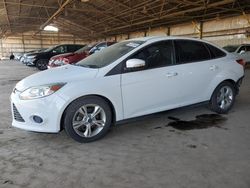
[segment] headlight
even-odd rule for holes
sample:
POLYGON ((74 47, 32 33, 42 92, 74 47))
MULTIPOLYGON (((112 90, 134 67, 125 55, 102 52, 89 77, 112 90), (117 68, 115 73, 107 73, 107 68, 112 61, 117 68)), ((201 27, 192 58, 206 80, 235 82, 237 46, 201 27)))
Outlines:
POLYGON ((31 87, 22 92, 19 96, 21 100, 27 100, 40 98, 48 96, 54 93, 64 86, 66 84, 64 83, 57 83, 53 84, 45 85, 41 86, 31 87))
POLYGON ((55 60, 54 63, 56 65, 60 65, 58 66, 64 65, 64 62, 61 60, 55 60))

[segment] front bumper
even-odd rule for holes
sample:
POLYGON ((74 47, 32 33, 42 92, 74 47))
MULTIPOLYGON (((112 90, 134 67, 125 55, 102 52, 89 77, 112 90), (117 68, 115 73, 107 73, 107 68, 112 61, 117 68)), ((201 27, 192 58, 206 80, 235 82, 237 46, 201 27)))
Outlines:
POLYGON ((35 58, 29 59, 27 58, 25 62, 26 65, 30 66, 34 66, 35 64, 34 63, 36 59, 35 58))
POLYGON ((43 98, 31 100, 20 100, 19 96, 20 92, 13 92, 11 95, 12 122, 12 126, 15 127, 26 130, 38 132, 42 132, 55 133, 60 131, 60 122, 62 113, 63 113, 65 102, 62 98, 55 93, 49 96, 43 98), (38 123, 34 120, 34 116, 38 116, 44 120, 40 123, 38 123))

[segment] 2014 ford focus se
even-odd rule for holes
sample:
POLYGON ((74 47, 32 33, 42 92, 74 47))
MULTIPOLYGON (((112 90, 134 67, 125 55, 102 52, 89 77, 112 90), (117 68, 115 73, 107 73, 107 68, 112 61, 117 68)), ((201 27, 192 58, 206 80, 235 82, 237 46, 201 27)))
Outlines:
POLYGON ((34 74, 18 82, 11 95, 11 102, 13 117, 13 127, 39 132, 49 132, 54 133, 64 129, 69 136, 79 142, 88 142, 96 140, 104 136, 108 131, 111 125, 118 121, 193 104, 208 101, 212 110, 218 113, 227 113, 232 107, 242 79, 244 75, 244 63, 222 49, 204 41, 193 39, 169 37, 148 37, 129 40, 118 43, 98 53, 94 54, 74 65, 68 65, 34 74))

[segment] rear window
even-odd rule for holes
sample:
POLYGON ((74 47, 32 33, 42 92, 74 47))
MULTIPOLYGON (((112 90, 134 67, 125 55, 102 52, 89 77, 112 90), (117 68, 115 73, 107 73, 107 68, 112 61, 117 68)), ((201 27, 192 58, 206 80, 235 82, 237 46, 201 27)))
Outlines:
POLYGON ((220 58, 226 56, 226 53, 221 50, 218 48, 209 44, 206 44, 209 50, 210 50, 211 56, 213 59, 216 58, 220 58))
POLYGON ((207 60, 211 59, 210 54, 204 43, 198 41, 186 40, 176 40, 175 43, 176 55, 176 59, 177 63, 187 63, 201 61, 207 60))

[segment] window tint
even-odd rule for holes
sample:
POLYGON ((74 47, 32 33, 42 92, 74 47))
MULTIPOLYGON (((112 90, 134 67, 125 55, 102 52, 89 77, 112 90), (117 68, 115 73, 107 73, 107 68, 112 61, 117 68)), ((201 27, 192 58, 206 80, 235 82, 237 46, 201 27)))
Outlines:
POLYGON ((239 45, 226 45, 228 46, 224 46, 223 49, 231 53, 236 51, 239 47, 239 45))
POLYGON ((74 52, 79 49, 79 48, 78 44, 77 46, 73 45, 68 45, 67 47, 67 51, 70 52, 74 52))
POLYGON ((216 47, 209 44, 206 44, 209 50, 210 50, 211 56, 213 58, 218 58, 226 56, 226 53, 216 47))
POLYGON ((104 42, 99 44, 95 47, 98 49, 104 47, 108 46, 107 45, 106 42, 104 42))
POLYGON ((115 44, 109 47, 104 49, 99 52, 89 56, 86 58, 80 61, 75 65, 79 66, 93 68, 100 68, 108 65, 112 63, 125 55, 131 51, 135 49, 144 43, 146 41, 138 41, 132 40, 134 41, 126 41, 118 43, 115 44))
POLYGON ((56 48, 52 51, 55 51, 57 53, 66 53, 67 51, 67 50, 66 46, 60 46, 56 48))
POLYGON ((203 43, 198 41, 184 40, 176 40, 175 43, 176 53, 176 57, 177 63, 185 63, 201 61, 210 59, 210 54, 206 47, 203 43))
POLYGON ((237 53, 240 53, 242 51, 246 51, 245 46, 241 46, 238 51, 237 53))
POLYGON ((246 51, 249 52, 250 50, 250 46, 246 46, 246 51))
POLYGON ((146 67, 149 68, 155 68, 164 66, 171 65, 174 63, 173 58, 173 48, 172 41, 168 41, 164 42, 161 42, 150 46, 145 48, 131 57, 130 59, 141 59, 145 61, 146 63, 146 67))

